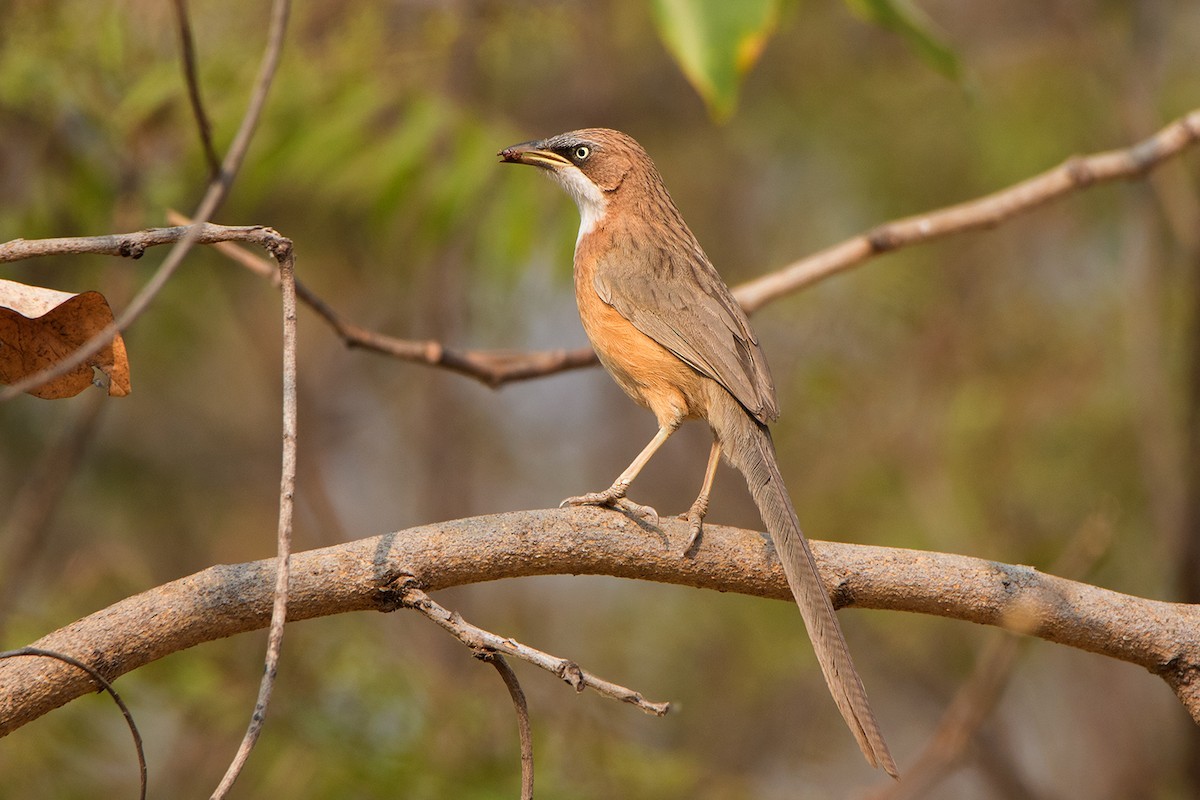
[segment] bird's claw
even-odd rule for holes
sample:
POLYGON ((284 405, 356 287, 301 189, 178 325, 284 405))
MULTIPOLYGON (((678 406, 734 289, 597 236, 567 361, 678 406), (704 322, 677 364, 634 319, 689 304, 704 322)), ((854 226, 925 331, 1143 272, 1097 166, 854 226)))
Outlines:
POLYGON ((614 507, 628 514, 641 517, 650 525, 657 528, 660 524, 660 518, 658 512, 651 506, 634 503, 626 498, 620 498, 614 503, 614 507))
POLYGON ((690 553, 697 544, 703 532, 703 516, 690 509, 690 511, 679 515, 679 519, 689 522, 690 536, 682 552, 685 554, 690 553))
POLYGON ((625 497, 625 491, 627 487, 616 485, 607 490, 600 492, 593 492, 578 496, 565 498, 558 507, 563 508, 570 506, 593 506, 614 508, 627 514, 643 518, 652 526, 658 527, 660 520, 657 511, 652 507, 635 503, 625 497))
POLYGON ((686 555, 691 552, 697 545, 703 532, 703 521, 708 511, 708 497, 703 492, 696 500, 687 512, 680 514, 678 518, 689 523, 690 536, 682 552, 686 555))
POLYGON ((604 492, 593 492, 578 496, 568 497, 560 502, 559 508, 564 508, 576 506, 611 506, 619 499, 619 495, 614 495, 610 489, 604 492))

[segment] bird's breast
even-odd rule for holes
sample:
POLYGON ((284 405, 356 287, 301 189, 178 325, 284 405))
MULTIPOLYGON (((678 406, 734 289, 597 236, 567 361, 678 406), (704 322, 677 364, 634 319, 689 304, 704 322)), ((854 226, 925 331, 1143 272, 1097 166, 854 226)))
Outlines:
POLYGON ((703 416, 706 395, 702 388, 703 377, 665 347, 643 332, 600 297, 595 288, 596 269, 602 258, 611 252, 605 244, 603 231, 594 231, 580 238, 576 248, 574 278, 576 298, 583 327, 602 364, 622 389, 634 400, 654 413, 660 425, 677 424, 683 420, 703 416))

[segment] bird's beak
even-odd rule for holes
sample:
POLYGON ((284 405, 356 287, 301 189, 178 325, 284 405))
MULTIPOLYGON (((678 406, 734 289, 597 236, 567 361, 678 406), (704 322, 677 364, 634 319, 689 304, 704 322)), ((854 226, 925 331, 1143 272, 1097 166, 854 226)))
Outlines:
POLYGON ((514 145, 499 151, 498 155, 503 163, 514 163, 531 165, 554 171, 565 166, 572 166, 570 161, 554 152, 540 148, 541 141, 532 141, 514 145))

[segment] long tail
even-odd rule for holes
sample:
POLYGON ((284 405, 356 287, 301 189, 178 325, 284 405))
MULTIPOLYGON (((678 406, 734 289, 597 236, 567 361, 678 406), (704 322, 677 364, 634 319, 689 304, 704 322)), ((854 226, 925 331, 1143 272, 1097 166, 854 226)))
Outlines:
POLYGON ((872 767, 882 767, 891 777, 898 777, 897 767, 884 740, 832 606, 819 575, 815 561, 783 482, 769 430, 753 418, 730 395, 719 410, 710 408, 709 421, 729 461, 743 474, 781 560, 789 585, 798 604, 823 673, 836 704, 872 767))

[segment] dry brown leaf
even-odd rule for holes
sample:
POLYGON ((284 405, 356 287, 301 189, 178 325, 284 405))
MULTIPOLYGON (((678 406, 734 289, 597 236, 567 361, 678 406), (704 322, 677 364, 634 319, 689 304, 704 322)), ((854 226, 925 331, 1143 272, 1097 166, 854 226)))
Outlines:
MULTIPOLYGON (((50 366, 64 358, 113 321, 112 311, 103 295, 95 291, 73 294, 0 279, 0 382, 10 384, 50 366)), ((109 396, 124 396, 130 393, 129 365, 122 337, 118 333, 111 342, 86 362, 65 374, 28 392, 40 398, 53 399, 72 397, 94 383, 94 367, 106 375, 109 396)))

